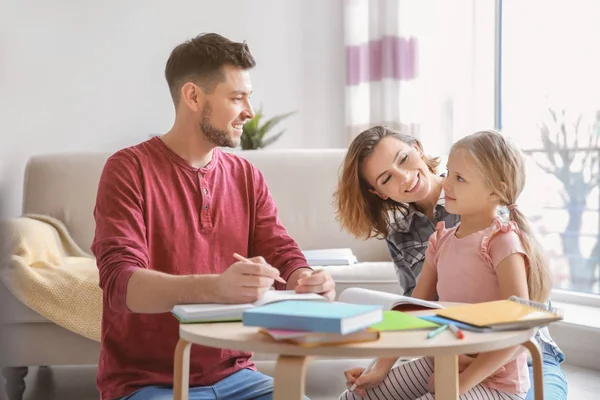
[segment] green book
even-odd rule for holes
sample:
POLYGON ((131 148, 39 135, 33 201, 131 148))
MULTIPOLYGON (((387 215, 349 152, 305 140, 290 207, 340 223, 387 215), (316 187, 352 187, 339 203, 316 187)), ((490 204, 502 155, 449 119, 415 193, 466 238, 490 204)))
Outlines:
POLYGON ((416 330, 425 330, 437 328, 439 325, 435 323, 425 320, 410 314, 398 311, 384 310, 383 313, 383 320, 377 324, 371 325, 371 328, 381 331, 393 331, 416 330))

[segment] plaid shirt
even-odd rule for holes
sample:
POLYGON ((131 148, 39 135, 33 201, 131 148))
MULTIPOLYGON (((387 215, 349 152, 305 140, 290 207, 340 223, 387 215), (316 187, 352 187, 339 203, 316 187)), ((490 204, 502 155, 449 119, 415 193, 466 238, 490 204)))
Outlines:
MULTIPOLYGON (((444 221, 446 228, 452 227, 460 222, 460 217, 447 212, 445 206, 443 191, 434 209, 434 222, 425 215, 419 211, 411 203, 406 217, 397 214, 394 221, 390 226, 389 233, 386 240, 396 271, 400 284, 406 296, 411 296, 416 284, 417 279, 422 269, 429 238, 434 233, 437 222, 444 221)), ((564 359, 564 355, 552 338, 546 326, 537 331, 536 340, 545 342, 561 363, 564 359)), ((499 214, 506 218, 507 212, 503 209, 499 214)))

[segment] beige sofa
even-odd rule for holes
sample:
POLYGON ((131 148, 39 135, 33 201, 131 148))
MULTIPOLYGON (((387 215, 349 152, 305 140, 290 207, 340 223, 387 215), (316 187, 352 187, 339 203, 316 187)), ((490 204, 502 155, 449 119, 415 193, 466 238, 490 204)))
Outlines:
MULTIPOLYGON (((342 231, 334 216, 332 197, 337 181, 338 171, 346 150, 340 149, 267 150, 247 151, 237 153, 248 159, 263 172, 279 209, 280 218, 302 249, 351 247, 360 262, 352 266, 327 266, 337 283, 337 293, 352 285, 393 292, 400 290, 385 242, 380 240, 358 241, 342 231)), ((44 214, 58 219, 64 223, 70 234, 81 248, 88 251, 94 234, 93 210, 98 180, 108 154, 58 154, 35 156, 29 162, 26 169, 22 210, 24 214, 44 214)), ((3 292, 2 304, 8 307, 6 314, 8 320, 3 337, 4 363, 13 369, 7 370, 14 381, 12 386, 13 398, 19 398, 23 388, 18 382, 27 374, 27 366, 54 365, 95 365, 98 359, 99 344, 53 324, 20 303, 13 297, 3 292)), ((334 398, 344 387, 343 370, 349 366, 366 364, 370 360, 333 360, 317 359, 310 362, 308 370, 307 393, 313 400, 334 398)), ((275 357, 256 353, 255 358, 260 370, 270 374, 273 370, 275 357)))

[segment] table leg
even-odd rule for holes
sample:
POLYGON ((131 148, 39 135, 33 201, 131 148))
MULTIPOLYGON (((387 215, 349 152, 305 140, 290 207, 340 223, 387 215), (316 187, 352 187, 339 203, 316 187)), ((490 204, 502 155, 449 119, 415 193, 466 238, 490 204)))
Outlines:
POLYGON ((435 388, 435 396, 436 400, 457 400, 459 397, 458 383, 459 383, 458 355, 446 355, 444 356, 438 356, 434 358, 435 388))
POLYGON ((277 360, 274 377, 274 391, 273 400, 303 400, 305 392, 306 369, 308 358, 304 356, 292 356, 280 355, 277 360))
POLYGON ((538 344, 536 340, 533 338, 522 344, 526 348, 528 349, 532 358, 534 383, 533 381, 534 389, 534 400, 544 400, 543 371, 543 366, 542 355, 538 344))
POLYGON ((188 400, 189 392, 189 376, 191 343, 183 339, 180 338, 176 346, 174 358, 174 371, 173 392, 174 400, 188 400))

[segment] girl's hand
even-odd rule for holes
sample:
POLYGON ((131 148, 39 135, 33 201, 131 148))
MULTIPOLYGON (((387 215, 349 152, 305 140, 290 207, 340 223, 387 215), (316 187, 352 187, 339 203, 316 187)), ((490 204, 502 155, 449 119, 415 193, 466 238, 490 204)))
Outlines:
MULTIPOLYGON (((472 356, 466 355, 459 355, 458 363, 459 373, 459 395, 462 395, 472 388, 470 387, 465 387, 461 382, 462 374, 471 364, 476 358, 472 356)), ((435 393, 435 374, 431 374, 428 380, 428 388, 431 394, 435 393)), ((504 373, 506 367, 502 366, 494 373, 504 373)))
POLYGON ((386 376, 389 371, 384 368, 380 368, 375 367, 361 377, 361 375, 365 369, 363 368, 353 368, 345 371, 344 373, 347 380, 347 387, 349 388, 356 383, 356 387, 352 392, 361 397, 367 396, 366 395, 365 389, 370 389, 379 386, 386 376))
POLYGON ((475 358, 468 355, 460 354, 458 360, 458 365, 459 373, 463 372, 472 362, 475 358))

